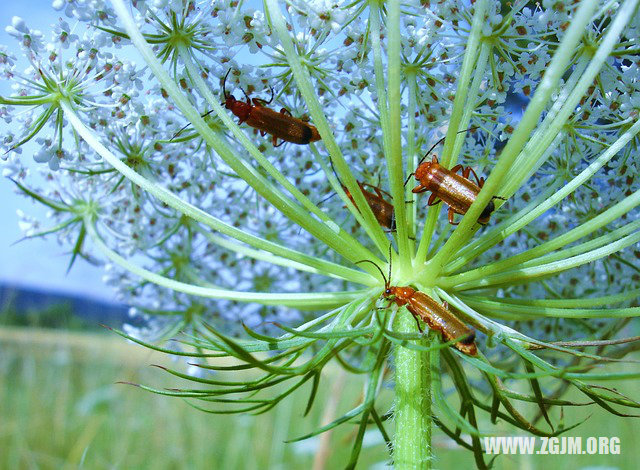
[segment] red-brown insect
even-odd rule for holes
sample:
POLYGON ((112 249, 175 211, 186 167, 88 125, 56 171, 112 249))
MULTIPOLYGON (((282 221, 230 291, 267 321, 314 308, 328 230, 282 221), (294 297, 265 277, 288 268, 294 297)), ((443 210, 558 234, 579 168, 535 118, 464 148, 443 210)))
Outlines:
MULTIPOLYGON (((440 165, 435 155, 431 161, 421 163, 416 170, 415 178, 421 183, 412 190, 415 194, 431 190, 432 194, 427 201, 429 206, 437 204, 441 200, 449 206, 448 215, 449 222, 454 225, 454 213, 464 215, 477 197, 484 183, 484 178, 479 178, 472 168, 459 165, 454 166, 450 171, 440 165), (468 177, 473 174, 477 183, 472 182, 468 177), (456 174, 462 169, 462 175, 456 174)), ((478 218, 477 222, 483 225, 488 224, 491 213, 495 210, 495 204, 491 199, 478 218)))
MULTIPOLYGON (((366 183, 361 182, 356 180, 361 192, 379 224, 393 232, 396 230, 396 223, 394 209, 393 205, 385 199, 385 195, 391 199, 391 196, 380 188, 366 183), (374 192, 368 191, 366 187, 372 188, 374 192)), ((349 198, 353 205, 357 207, 353 197, 348 189, 340 180, 333 165, 333 161, 330 160, 331 166, 336 177, 347 197, 349 198)))
POLYGON ((225 99, 224 106, 239 118, 239 124, 246 123, 250 126, 260 131, 260 135, 272 134, 273 145, 277 146, 278 139, 284 141, 302 145, 317 141, 321 139, 316 127, 300 119, 294 117, 284 108, 277 112, 265 106, 273 100, 273 88, 271 99, 267 101, 256 98, 250 99, 248 95, 242 90, 246 98, 246 102, 239 101, 232 95, 228 95, 225 87, 227 78, 231 70, 231 68, 225 76, 223 83, 223 92, 225 99))
MULTIPOLYGON (((399 307, 406 306, 407 310, 413 315, 416 320, 420 319, 431 329, 440 332, 445 342, 456 341, 453 346, 464 354, 475 356, 477 352, 477 347, 475 343, 475 331, 468 327, 449 310, 447 302, 440 304, 427 295, 408 286, 390 286, 390 272, 389 281, 378 265, 367 259, 359 262, 368 262, 374 265, 380 272, 385 282, 385 290, 382 295, 385 299, 396 303, 399 307)), ((419 322, 418 327, 422 332, 419 322)))
MULTIPOLYGON (((393 205, 386 200, 383 195, 390 197, 390 195, 382 190, 378 187, 357 181, 359 187, 367 203, 370 207, 379 224, 393 232, 396 230, 396 223, 394 209, 393 205), (369 187, 375 192, 370 192, 364 188, 369 187)), ((353 198, 346 186, 342 185, 342 187, 346 194, 353 204, 357 207, 353 198)))
MULTIPOLYGON (((477 197, 484 183, 484 178, 479 178, 472 168, 461 165, 457 165, 449 170, 440 165, 435 154, 431 161, 422 162, 429 154, 443 139, 441 139, 428 151, 419 164, 414 174, 419 183, 412 191, 416 193, 431 191, 432 193, 428 200, 428 206, 434 205, 441 201, 449 206, 448 219, 451 224, 458 225, 454 221, 454 213, 464 215, 477 197), (476 184, 469 178, 473 174, 476 184), (461 170, 461 175, 457 174, 461 170)), ((491 214, 495 209, 495 204, 491 199, 478 218, 477 222, 483 225, 488 224, 491 214)), ((492 199, 504 199, 494 195, 492 199)))

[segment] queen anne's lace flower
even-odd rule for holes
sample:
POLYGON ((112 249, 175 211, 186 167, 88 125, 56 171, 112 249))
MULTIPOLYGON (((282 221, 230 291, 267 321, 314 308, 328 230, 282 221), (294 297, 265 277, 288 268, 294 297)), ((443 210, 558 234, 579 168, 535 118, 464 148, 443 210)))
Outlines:
MULTIPOLYGON (((12 128, 2 139, 3 175, 15 180, 16 190, 51 208, 50 227, 21 213, 20 223, 27 237, 53 235, 76 256, 100 256, 105 262, 105 281, 133 311, 125 333, 140 342, 182 330, 195 350, 175 346, 177 354, 198 356, 190 375, 202 378, 208 349, 258 361, 248 353, 277 350, 282 355, 261 365, 263 370, 310 380, 332 356, 369 378, 363 423, 380 420, 374 407, 388 349, 419 339, 413 324, 397 327, 405 312, 376 309, 391 239, 395 251, 391 284, 409 284, 444 302, 476 331, 481 357, 473 360, 490 379, 473 387, 506 401, 511 374, 523 372, 537 384, 577 358, 531 351, 557 341, 611 340, 625 324, 620 318, 637 315, 637 294, 640 290, 638 228, 640 79, 638 52, 639 14, 627 15, 635 0, 621 3, 545 1, 532 7, 529 2, 457 1, 385 3, 384 11, 376 3, 291 0, 277 12, 268 0, 268 12, 238 1, 135 1, 128 13, 96 0, 56 0, 52 5, 69 19, 54 24, 49 41, 16 16, 6 31, 17 40, 24 57, 14 58, 17 49, 0 46, 0 75, 12 81, 13 95, 0 100, 0 117, 12 128), (426 206, 427 197, 410 193, 418 160, 437 154, 445 169, 460 163, 501 183, 491 187, 495 209, 486 228, 456 214, 457 229, 450 225, 442 205, 426 206), (271 140, 221 108, 227 96, 298 117, 317 127, 323 140, 311 145, 273 145, 271 140), (398 232, 383 233, 365 206, 354 207, 340 189, 357 190, 347 172, 394 207, 398 232), (292 365, 301 352, 320 344, 314 370, 292 365), (597 171, 553 201, 577 176, 605 157, 597 171), (141 48, 136 27, 150 47, 131 59, 132 42, 141 48), (46 185, 32 184, 30 157, 46 185), (301 331, 279 336, 282 328, 303 322, 301 331), (427 148, 447 134, 447 140, 426 156, 427 148), (37 147, 28 159, 22 149, 27 141, 37 147), (250 332, 255 342, 230 340, 250 332), (581 20, 578 36, 569 34, 581 20)), ((463 415, 452 426, 474 436, 476 401, 465 401, 463 415)), ((447 348, 431 353, 455 373, 459 360, 447 348)), ((548 390, 522 398, 548 407, 541 397, 554 395, 551 381, 548 390)), ((511 413, 507 418, 527 430, 537 425, 511 413)), ((580 358, 587 372, 598 360, 596 353, 580 358)), ((463 401, 467 395, 462 382, 453 382, 463 401)), ((590 397, 603 399, 600 391, 580 389, 590 397)))

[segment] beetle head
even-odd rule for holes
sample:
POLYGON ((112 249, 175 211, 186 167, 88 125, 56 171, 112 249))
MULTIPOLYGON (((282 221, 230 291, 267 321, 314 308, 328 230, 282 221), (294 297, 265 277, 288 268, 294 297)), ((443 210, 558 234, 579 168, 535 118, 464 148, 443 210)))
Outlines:
POLYGON ((234 105, 237 101, 233 95, 225 95, 225 101, 222 103, 226 108, 232 110, 234 105))
POLYGON ((415 176, 416 180, 420 181, 426 177, 430 172, 432 168, 434 162, 428 161, 425 162, 421 163, 417 168, 415 172, 415 176))

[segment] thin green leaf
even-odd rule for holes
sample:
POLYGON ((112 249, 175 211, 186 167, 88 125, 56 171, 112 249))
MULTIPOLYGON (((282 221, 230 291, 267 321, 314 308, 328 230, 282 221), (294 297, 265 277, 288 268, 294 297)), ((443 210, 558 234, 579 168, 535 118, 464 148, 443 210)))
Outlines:
MULTIPOLYGON (((536 378, 530 378, 529 382, 536 398, 536 402, 538 405, 541 413, 545 420, 553 431, 554 429, 553 425, 547 413, 545 404, 544 403, 544 399, 539 382, 536 378)), ((526 370, 530 373, 534 373, 534 368, 532 364, 527 361, 523 359, 523 363, 526 370)))
POLYGON ((345 468, 348 470, 353 470, 357 463, 360 453, 362 446, 362 441, 366 430, 369 413, 368 409, 363 412, 358 428, 358 431, 353 443, 352 450, 349 461, 345 468))
POLYGON ((133 342, 141 345, 150 349, 160 352, 177 356, 186 357, 199 357, 203 358, 210 357, 223 357, 219 353, 209 354, 193 352, 170 350, 172 349, 162 348, 151 343, 146 342, 125 333, 120 330, 104 325, 100 325, 103 327, 133 342))
POLYGON ((321 376, 319 372, 313 372, 313 378, 312 387, 303 416, 307 416, 311 409, 314 403, 318 388, 321 376))
POLYGON ((393 450, 393 444, 390 438, 385 429, 382 421, 374 407, 371 407, 371 415, 375 424, 378 428, 385 442, 387 448, 392 456, 393 450))

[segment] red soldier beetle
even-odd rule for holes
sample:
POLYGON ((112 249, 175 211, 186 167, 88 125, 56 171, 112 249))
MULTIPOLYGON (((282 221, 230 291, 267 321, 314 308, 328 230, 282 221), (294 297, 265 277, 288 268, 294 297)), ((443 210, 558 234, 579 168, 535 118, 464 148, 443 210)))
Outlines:
MULTIPOLYGON (((459 164, 448 170, 439 164, 437 156, 434 155, 431 161, 423 162, 429 154, 444 138, 435 143, 421 160, 414 174, 420 184, 411 190, 414 194, 429 191, 433 192, 426 203, 430 206, 434 205, 441 201, 449 206, 448 215, 448 221, 453 225, 458 225, 454 221, 454 213, 464 215, 475 200, 484 184, 484 178, 479 178, 473 169, 459 164), (470 178, 471 174, 475 177, 476 184, 470 178), (461 175, 457 174, 461 170, 461 175)), ((490 216, 495 209, 494 199, 505 199, 498 196, 493 196, 476 221, 482 225, 489 223, 490 216)))
POLYGON ((475 343, 475 331, 467 326, 454 314, 448 308, 448 304, 445 300, 441 305, 429 296, 409 286, 391 286, 390 282, 391 274, 391 263, 389 267, 389 277, 387 278, 377 264, 369 260, 363 260, 356 263, 368 262, 374 265, 381 274, 385 282, 385 289, 382 296, 391 302, 395 302, 398 307, 406 306, 407 310, 413 315, 418 325, 418 329, 423 332, 418 320, 422 320, 431 330, 439 331, 444 342, 454 342, 453 347, 465 354, 472 356, 477 355, 477 347, 475 343))
MULTIPOLYGON (((392 232, 396 232, 396 224, 394 208, 392 204, 386 200, 384 196, 391 198, 391 196, 380 188, 366 183, 361 182, 356 180, 359 188, 379 224, 392 232), (372 188, 374 192, 368 191, 366 187, 372 188)), ((353 197, 348 189, 340 180, 334 168, 332 160, 330 160, 332 169, 345 194, 357 209, 357 205, 353 197)))
MULTIPOLYGON (((390 195, 378 187, 363 182, 357 181, 359 187, 366 201, 380 225, 388 229, 392 232, 396 232, 396 222, 394 209, 393 205, 386 200, 383 195, 385 195, 391 199, 390 195), (366 190, 365 187, 369 187, 374 190, 375 194, 366 190)), ((355 206, 355 202, 352 196, 344 184, 343 189, 348 197, 355 206)))
POLYGON ((226 91, 226 80, 231 70, 230 68, 223 80, 223 92, 225 100, 223 105, 239 118, 239 124, 245 123, 259 131, 262 136, 269 133, 272 137, 273 145, 277 147, 285 141, 302 145, 317 141, 321 139, 316 127, 300 119, 291 116, 290 112, 284 108, 277 112, 265 106, 273 101, 274 95, 271 86, 271 99, 267 101, 257 98, 250 99, 246 92, 242 90, 246 98, 246 102, 236 100, 233 95, 228 95, 226 91), (284 141, 277 145, 278 138, 284 141))

